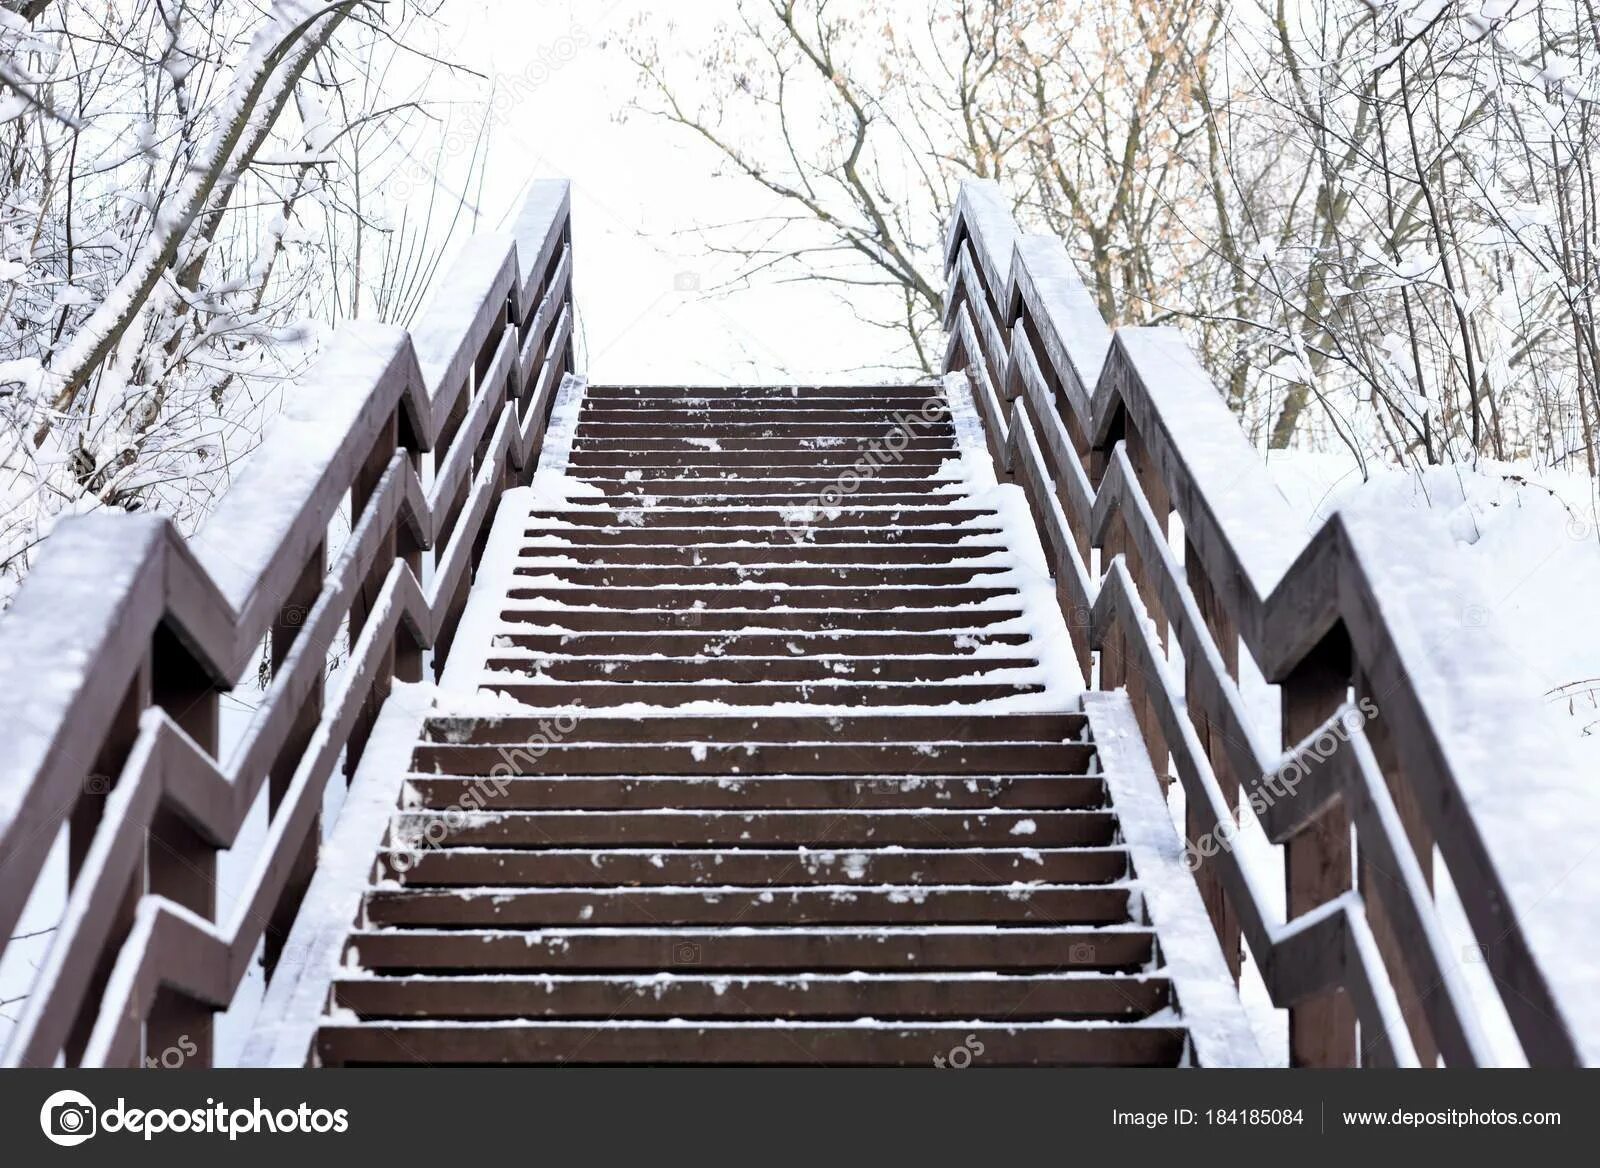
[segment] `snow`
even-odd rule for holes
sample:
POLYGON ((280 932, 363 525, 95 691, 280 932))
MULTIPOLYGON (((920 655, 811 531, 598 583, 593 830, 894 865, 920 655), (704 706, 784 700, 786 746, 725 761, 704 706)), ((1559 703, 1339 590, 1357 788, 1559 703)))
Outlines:
POLYGON ((194 553, 236 612, 242 613, 253 598, 252 589, 276 558, 301 550, 286 545, 286 535, 298 517, 298 510, 284 505, 287 499, 332 513, 343 490, 329 478, 331 461, 342 448, 375 438, 380 424, 397 405, 411 364, 406 332, 392 326, 351 322, 340 329, 307 375, 285 396, 283 412, 267 427, 263 441, 192 542, 194 553))
MULTIPOLYGON (((1581 988, 1600 979, 1600 959, 1564 923, 1585 918, 1600 895, 1600 872, 1591 847, 1600 830, 1600 711, 1595 708, 1600 675, 1600 622, 1575 617, 1573 598, 1600 596, 1600 544, 1591 479, 1483 459, 1476 467, 1378 468, 1365 481, 1345 456, 1277 453, 1267 465, 1311 530, 1335 512, 1345 516, 1383 571, 1378 595, 1462 783, 1463 803, 1498 862, 1499 874, 1530 932, 1561 958, 1552 977, 1568 987, 1563 1006, 1578 1007, 1594 996, 1581 988)), ((1441 864, 1435 873, 1440 917, 1462 957, 1460 965, 1501 1062, 1519 1063, 1523 1056, 1453 885, 1441 864)))
POLYGON ((1448 533, 1465 568, 1484 593, 1484 607, 1465 614, 1468 624, 1495 627, 1531 675, 1526 697, 1545 703, 1566 724, 1592 775, 1600 775, 1600 621, 1574 619, 1573 597, 1600 597, 1600 540, 1593 481, 1586 476, 1482 460, 1475 468, 1458 465, 1429 467, 1419 471, 1375 468, 1366 482, 1346 455, 1276 452, 1268 460, 1268 471, 1302 517, 1308 533, 1341 507, 1386 516, 1397 522, 1424 521, 1448 533))
POLYGON ((341 964, 347 934, 356 920, 378 849, 400 800, 401 789, 422 723, 434 703, 435 691, 430 685, 396 683, 375 725, 338 822, 319 854, 317 869, 284 947, 283 955, 239 1062, 246 1066, 303 1066, 326 1001, 328 983, 336 972, 348 972, 341 964))
POLYGON ((1126 694, 1088 693, 1083 702, 1111 798, 1138 883, 1141 899, 1160 937, 1162 954, 1199 1061, 1206 1066, 1254 1067, 1263 1065, 1261 1046, 1252 1031, 1191 873, 1183 864, 1183 844, 1169 815, 1126 694))

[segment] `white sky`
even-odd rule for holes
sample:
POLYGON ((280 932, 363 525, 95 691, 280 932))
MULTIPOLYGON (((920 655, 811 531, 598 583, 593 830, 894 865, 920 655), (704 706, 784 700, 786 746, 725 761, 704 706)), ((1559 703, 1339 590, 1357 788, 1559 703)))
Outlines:
MULTIPOLYGON (((766 281, 730 294, 705 293, 738 271, 735 259, 711 254, 695 228, 772 213, 777 201, 746 179, 716 176, 717 155, 684 130, 643 114, 620 118, 640 83, 619 42, 639 15, 669 11, 683 38, 698 42, 733 11, 732 0, 699 0, 667 6, 630 0, 450 0, 441 15, 450 27, 442 55, 489 75, 498 92, 510 95, 493 126, 482 208, 488 230, 505 221, 532 177, 564 177, 573 181, 575 289, 587 369, 594 381, 691 382, 863 379, 859 371, 889 358, 889 337, 858 322, 832 289, 812 283, 766 281)), ((481 98, 486 86, 473 82, 462 95, 481 98)))

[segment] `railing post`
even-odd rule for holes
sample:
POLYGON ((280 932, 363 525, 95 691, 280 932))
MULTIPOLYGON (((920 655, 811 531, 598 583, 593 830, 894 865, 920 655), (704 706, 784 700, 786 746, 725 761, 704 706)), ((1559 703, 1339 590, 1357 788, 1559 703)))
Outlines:
MULTIPOLYGON (((305 623, 324 585, 327 570, 325 545, 319 545, 307 560, 274 621, 269 634, 269 662, 274 677, 304 632, 305 623)), ((293 921, 314 872, 320 845, 320 815, 314 817, 304 839, 300 842, 284 892, 271 913, 263 938, 263 967, 269 979, 275 968, 293 921)), ((321 719, 324 702, 324 684, 320 679, 296 712, 285 742, 268 773, 268 813, 276 814, 291 785, 295 771, 321 719)), ((310 646, 320 656, 326 655, 326 647, 310 646)), ((319 663, 319 679, 327 670, 319 663)))
MULTIPOLYGON (((398 630, 394 656, 394 678, 404 682, 421 682, 423 675, 424 646, 406 631, 403 626, 398 630)), ((406 564, 419 585, 423 582, 423 548, 410 524, 400 521, 396 532, 395 555, 398 560, 406 564)), ((408 415, 402 411, 397 417, 397 446, 404 452, 413 474, 419 474, 421 443, 413 429, 408 415)))
MULTIPOLYGON (((1317 908, 1350 889, 1352 880, 1352 854, 1349 810, 1337 801, 1284 845, 1287 917, 1291 919, 1317 908)), ((1347 700, 1350 684, 1351 658, 1349 643, 1341 629, 1319 644, 1281 684, 1283 742, 1287 750, 1313 732, 1347 700)), ((1300 1067, 1356 1067, 1356 1016, 1351 1003, 1342 989, 1318 995, 1289 1008, 1290 1065, 1300 1067)))
MULTIPOLYGON (((1186 541, 1185 558, 1186 577, 1205 625, 1219 650, 1229 675, 1237 685, 1239 673, 1239 639, 1233 624, 1214 591, 1197 549, 1186 541)), ((1227 895, 1217 872, 1210 865, 1202 865, 1195 874, 1200 893, 1215 928, 1227 963, 1236 983, 1241 975, 1242 961, 1240 920, 1227 895)), ((1240 791, 1240 778, 1234 771, 1220 730, 1191 703, 1188 708, 1219 788, 1230 811, 1237 817, 1240 791)), ((1185 694, 1192 694, 1202 669, 1196 657, 1186 657, 1185 694)), ((1204 831, 1192 806, 1187 813, 1186 838, 1194 842, 1204 831)))
MULTIPOLYGON (((370 570, 357 587, 348 618, 348 645, 352 654, 393 565, 397 550, 396 519, 384 534, 370 570)), ((397 417, 391 416, 381 429, 367 458, 356 474, 351 489, 351 513, 352 533, 372 498, 398 447, 397 417)), ((346 777, 353 776, 382 705, 389 692, 394 670, 394 651, 392 641, 360 711, 352 726, 344 761, 346 777)))
MULTIPOLYGON (((1157 544, 1166 545, 1171 510, 1168 492, 1153 464, 1142 434, 1130 423, 1125 427, 1124 441, 1125 449, 1138 481, 1129 485, 1143 491, 1156 523, 1157 544)), ((1126 683, 1156 771, 1165 785, 1170 776, 1168 761, 1169 751, 1150 692, 1151 686, 1161 684, 1159 680, 1130 674, 1126 683)), ((1123 545, 1132 576, 1151 619, 1155 623, 1157 656, 1164 656, 1168 644, 1168 619, 1155 585, 1156 569, 1139 550, 1136 541, 1130 537, 1123 545)), ((1121 521, 1126 531, 1137 521, 1130 508, 1124 507, 1121 521)))
MULTIPOLYGON (((216 849, 175 812, 158 810, 147 835, 147 875, 149 892, 171 900, 209 921, 215 921, 216 887, 216 849)), ((219 691, 197 661, 165 624, 157 628, 152 651, 152 699, 204 750, 215 758, 219 745, 219 691)), ((213 1058, 212 1007, 173 990, 162 987, 146 1020, 145 1051, 147 1065, 193 1069, 211 1066, 213 1058), (167 1058, 169 1051, 176 1054, 176 1064, 167 1058)))
MULTIPOLYGON (((152 703, 150 662, 148 658, 139 663, 113 719, 113 723, 71 811, 68 823, 68 889, 76 882, 104 812, 105 803, 137 739, 142 714, 152 703)), ((85 1004, 72 1025, 63 1046, 66 1064, 74 1065, 80 1061, 96 1020, 98 1004, 117 956, 117 947, 130 931, 145 884, 143 872, 136 872, 126 888, 111 934, 116 943, 108 946, 98 957, 83 999, 85 1004)))
MULTIPOLYGON (((1396 883, 1398 875, 1379 867, 1370 855, 1358 848, 1357 878, 1370 927, 1390 975, 1421 1066, 1428 1068, 1437 1066, 1439 1051, 1423 1007, 1424 996, 1437 987, 1417 987, 1404 951, 1404 941, 1394 927, 1377 887, 1382 883, 1396 883)), ((1362 727, 1385 779, 1407 837, 1430 890, 1433 886, 1434 836, 1401 768, 1393 735, 1383 715, 1381 697, 1364 671, 1356 672, 1357 707, 1367 716, 1362 727)))

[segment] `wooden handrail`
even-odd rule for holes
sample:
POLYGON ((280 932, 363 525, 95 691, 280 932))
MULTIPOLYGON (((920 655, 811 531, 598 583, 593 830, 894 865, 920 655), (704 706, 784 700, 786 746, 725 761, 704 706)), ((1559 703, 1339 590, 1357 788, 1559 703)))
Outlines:
POLYGON ((0 778, 0 949, 11 935, 64 822, 68 828, 68 903, 3 1056, 6 1065, 129 1065, 177 1043, 191 1067, 210 1061, 210 1015, 230 1004, 263 939, 269 974, 315 863, 323 791, 336 769, 354 770, 381 701, 394 681, 420 681, 427 648, 441 670, 500 491, 530 477, 558 384, 573 372, 569 184, 537 182, 511 232, 470 240, 415 330, 347 324, 286 397, 283 414, 192 541, 161 518, 106 514, 62 522, 0 625, 0 740, 8 754, 0 778), (264 787, 270 811, 266 842, 230 916, 216 918, 215 852, 232 846, 264 787), (265 643, 272 666, 270 685, 231 757, 218 758, 218 697, 254 665, 265 643), (348 497, 352 530, 329 569, 330 524, 348 497), (326 655, 344 635, 350 658, 329 684, 326 655))
POLYGON ((1592 992, 1600 941, 1584 924, 1600 910, 1592 879, 1579 875, 1600 833, 1600 801, 1525 669, 1483 616, 1489 611, 1445 532, 1421 519, 1397 523, 1361 509, 1340 510, 1309 538, 1180 333, 1166 328, 1107 329, 1058 239, 1021 235, 993 183, 965 184, 947 235, 947 370, 966 371, 999 470, 1023 487, 1040 527, 1082 663, 1098 654, 1097 685, 1128 690, 1158 772, 1169 758, 1187 797, 1186 833, 1195 849, 1196 876, 1225 950, 1236 961, 1241 933, 1277 1005, 1290 1008, 1291 1060, 1300 1065, 1484 1065, 1500 1057, 1460 967, 1468 959, 1485 962, 1528 1062, 1540 1065, 1600 1064, 1600 996, 1592 992), (1248 799, 1271 843, 1285 845, 1285 917, 1230 846, 1241 799, 1248 799), (1238 679, 1241 646, 1282 693, 1281 743, 1264 744, 1246 713, 1238 679), (1477 947, 1471 955, 1452 950, 1434 902, 1435 849, 1464 907, 1477 947))

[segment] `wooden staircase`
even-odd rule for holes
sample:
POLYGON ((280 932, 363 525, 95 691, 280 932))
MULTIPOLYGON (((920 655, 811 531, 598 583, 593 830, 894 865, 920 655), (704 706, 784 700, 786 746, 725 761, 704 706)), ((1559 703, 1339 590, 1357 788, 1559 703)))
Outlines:
POLYGON ((544 480, 504 498, 438 703, 403 748, 405 782, 389 794, 376 865, 339 951, 311 1055, 321 1065, 601 1063, 1178 1065, 1198 1060, 1078 697, 1081 686, 1052 590, 981 453, 938 387, 704 389, 598 388, 556 406, 544 480), (844 476, 893 447, 893 454, 851 483, 844 476))

